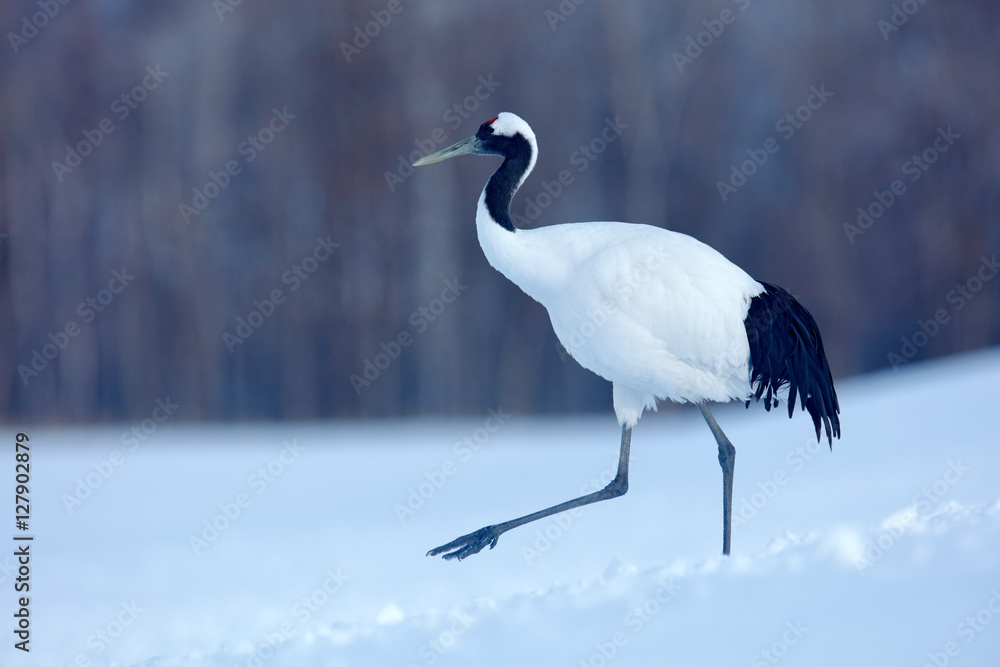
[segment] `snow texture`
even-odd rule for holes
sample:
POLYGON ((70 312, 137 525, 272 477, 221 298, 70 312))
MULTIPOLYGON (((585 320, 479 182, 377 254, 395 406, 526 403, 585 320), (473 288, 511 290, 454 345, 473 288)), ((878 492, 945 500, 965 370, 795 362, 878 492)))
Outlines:
MULTIPOLYGON (((619 428, 610 408, 605 416, 531 418, 496 410, 471 419, 292 424, 160 425, 132 450, 126 425, 66 429, 30 428, 32 460, 31 654, 13 649, 14 548, 0 556, 0 603, 8 620, 2 665, 320 666, 539 665, 1000 665, 1000 451, 996 430, 1000 351, 994 350, 839 382, 844 434, 831 451, 817 444, 809 416, 728 405, 715 412, 737 449, 732 558, 721 557, 721 477, 713 438, 696 410, 689 406, 644 417, 633 434, 629 494, 517 529, 500 537, 497 547, 458 563, 424 557, 426 551, 467 532, 569 499, 611 479, 617 459, 619 428), (69 497, 91 494, 67 510, 69 497)), ((12 485, 14 430, 6 429, 5 476, 12 485)))

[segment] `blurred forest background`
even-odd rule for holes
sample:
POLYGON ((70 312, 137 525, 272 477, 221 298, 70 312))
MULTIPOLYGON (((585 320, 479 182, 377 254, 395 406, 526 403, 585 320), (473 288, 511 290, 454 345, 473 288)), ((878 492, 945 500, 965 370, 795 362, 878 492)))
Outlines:
POLYGON ((512 206, 522 225, 609 219, 653 224, 688 233, 717 248, 756 278, 785 286, 815 314, 837 378, 887 368, 893 361, 928 358, 1000 343, 1000 280, 990 262, 1000 248, 1000 5, 990 0, 919 1, 595 0, 416 2, 411 0, 250 2, 244 1, 17 0, 0 4, 4 43, 0 50, 0 411, 8 422, 143 419, 168 398, 180 419, 269 419, 480 413, 490 406, 523 412, 606 411, 610 416, 610 384, 582 369, 558 346, 544 310, 486 264, 473 227, 477 197, 497 160, 473 157, 413 171, 411 160, 468 136, 500 110, 513 111, 531 123, 539 139, 541 159, 512 206))

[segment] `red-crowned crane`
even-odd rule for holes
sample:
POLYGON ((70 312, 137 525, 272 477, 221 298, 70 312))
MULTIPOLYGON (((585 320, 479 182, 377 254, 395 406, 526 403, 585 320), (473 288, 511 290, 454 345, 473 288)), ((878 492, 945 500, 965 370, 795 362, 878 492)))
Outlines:
POLYGON ((822 426, 832 449, 832 437, 840 437, 838 401, 817 324, 807 310, 782 288, 757 281, 714 249, 686 235, 643 224, 596 222, 560 224, 534 229, 516 229, 508 213, 512 197, 530 173, 537 159, 537 140, 527 122, 506 111, 481 126, 475 135, 413 163, 417 167, 465 154, 496 155, 505 158, 479 197, 476 221, 479 242, 490 264, 548 310, 555 334, 570 354, 583 366, 613 383, 613 406, 622 431, 617 474, 606 488, 525 516, 483 528, 432 550, 427 554, 460 559, 495 546, 500 535, 515 527, 587 504, 626 494, 631 433, 644 410, 664 399, 697 404, 716 440, 723 477, 723 554, 729 555, 735 450, 707 407, 707 402, 763 400, 767 409, 777 405, 776 393, 787 384, 789 418, 793 413, 797 398, 813 419, 818 440, 822 426))

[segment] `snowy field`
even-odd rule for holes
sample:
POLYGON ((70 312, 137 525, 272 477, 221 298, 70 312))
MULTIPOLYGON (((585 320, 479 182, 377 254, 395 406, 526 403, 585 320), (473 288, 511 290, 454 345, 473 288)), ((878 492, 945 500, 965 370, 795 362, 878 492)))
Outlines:
MULTIPOLYGON (((612 477, 620 434, 609 403, 607 415, 541 419, 500 412, 459 420, 194 426, 182 424, 183 400, 172 418, 132 440, 128 425, 65 429, 25 428, 31 438, 31 654, 13 649, 16 566, 12 546, 0 551, 0 603, 6 622, 0 665, 134 665, 249 666, 612 665, 1000 665, 1000 451, 996 417, 1000 401, 1000 349, 839 382, 844 435, 832 452, 815 444, 809 417, 720 405, 715 414, 737 448, 733 557, 721 557, 721 475, 711 434, 694 408, 646 415, 634 432, 629 494, 502 535, 496 548, 459 562, 424 557, 426 551, 469 531, 570 499, 612 477)), ((8 498, 9 544, 13 545, 14 432, 5 429, 1 487, 8 498)))

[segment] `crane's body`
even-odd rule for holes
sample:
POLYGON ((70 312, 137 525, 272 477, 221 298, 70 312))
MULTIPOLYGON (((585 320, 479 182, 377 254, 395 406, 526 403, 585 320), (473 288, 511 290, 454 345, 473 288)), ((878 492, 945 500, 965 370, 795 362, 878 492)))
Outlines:
POLYGON ((655 408, 657 398, 685 402, 745 400, 750 396, 748 340, 743 326, 752 298, 763 290, 762 286, 712 248, 688 236, 645 225, 610 222, 573 223, 500 234, 493 223, 479 222, 481 243, 491 264, 547 309, 554 330, 562 345, 578 363, 614 384, 614 408, 620 424, 634 426, 645 408, 655 408), (548 258, 529 273, 506 258, 532 256, 548 258))
POLYGON ((554 330, 562 345, 581 365, 613 383, 614 410, 623 430, 618 476, 606 489, 510 522, 487 527, 429 552, 460 558, 476 553, 508 529, 573 507, 621 495, 627 490, 627 465, 631 431, 645 410, 663 399, 697 404, 715 435, 724 476, 724 553, 728 554, 734 451, 705 404, 764 397, 768 410, 777 390, 789 384, 790 417, 798 394, 816 425, 817 438, 822 423, 830 440, 839 434, 838 405, 817 326, 808 312, 784 290, 755 280, 717 251, 689 236, 647 225, 616 222, 567 223, 528 230, 514 228, 509 216, 510 201, 533 167, 538 154, 535 137, 528 124, 513 114, 503 113, 480 128, 476 135, 414 163, 427 164, 466 153, 497 154, 506 158, 485 187, 478 203, 476 221, 479 242, 490 264, 547 309, 554 330))

